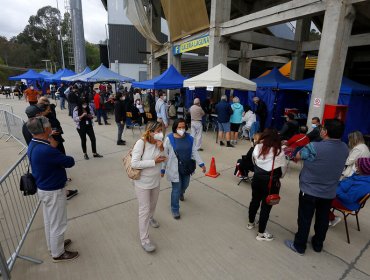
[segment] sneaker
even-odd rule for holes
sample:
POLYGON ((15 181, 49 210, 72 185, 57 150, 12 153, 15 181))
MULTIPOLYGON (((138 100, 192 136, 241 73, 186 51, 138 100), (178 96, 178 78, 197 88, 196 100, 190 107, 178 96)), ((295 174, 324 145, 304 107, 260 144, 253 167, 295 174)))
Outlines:
POLYGON ((272 234, 268 233, 269 232, 265 232, 263 233, 258 233, 257 237, 256 235, 256 240, 261 241, 272 241, 274 239, 272 234))
POLYGON ((330 221, 329 222, 329 226, 333 227, 339 223, 342 219, 340 217, 336 216, 334 220, 330 221))
POLYGON ((298 254, 299 255, 303 256, 305 254, 303 253, 298 252, 294 245, 294 242, 291 240, 285 240, 284 242, 286 246, 294 252, 298 254))
POLYGON ((180 217, 180 213, 172 213, 173 218, 177 220, 180 219, 181 215, 180 217))
POLYGON ((110 123, 106 122, 105 121, 105 125, 112 125, 110 123))
POLYGON ((255 227, 255 223, 254 222, 252 223, 248 223, 247 228, 249 230, 253 229, 255 227))
POLYGON ((234 148, 234 144, 233 146, 231 143, 226 145, 228 146, 226 147, 230 147, 234 148))
POLYGON ((89 156, 86 154, 84 154, 84 158, 85 160, 89 160, 89 156))
POLYGON ((67 190, 67 196, 66 194, 67 200, 68 200, 72 198, 78 194, 78 190, 67 190))
MULTIPOLYGON (((71 239, 68 239, 64 240, 64 249, 67 249, 72 243, 71 239)), ((51 253, 50 249, 49 251, 49 255, 52 256, 51 253)))
POLYGON ((224 146, 225 145, 223 141, 220 141, 220 146, 224 146))
POLYGON ((148 243, 142 244, 142 248, 145 249, 143 250, 149 253, 155 251, 156 249, 155 245, 150 242, 148 243))
POLYGON ((62 255, 56 258, 53 258, 53 262, 55 263, 60 262, 70 261, 75 259, 78 258, 79 254, 78 252, 65 251, 62 255))
POLYGON ((204 149, 203 148, 199 148, 198 151, 204 151, 204 149))
POLYGON ((150 226, 154 228, 159 228, 160 224, 153 218, 152 217, 149 221, 150 226))
POLYGON ((92 157, 97 158, 102 158, 103 156, 97 153, 96 153, 92 155, 94 156, 92 157))
POLYGON ((179 199, 181 200, 179 201, 184 201, 184 194, 181 194, 179 199))
POLYGON ((122 141, 117 141, 117 145, 125 145, 126 143, 122 141))

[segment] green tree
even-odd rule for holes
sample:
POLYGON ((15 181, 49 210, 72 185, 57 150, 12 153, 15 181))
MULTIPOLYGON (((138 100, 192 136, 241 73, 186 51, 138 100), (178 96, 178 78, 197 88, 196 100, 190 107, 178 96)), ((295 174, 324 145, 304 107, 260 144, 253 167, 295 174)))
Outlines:
POLYGON ((15 38, 15 42, 19 44, 24 44, 29 45, 36 54, 39 59, 49 59, 54 62, 61 62, 60 50, 58 36, 58 26, 60 14, 59 10, 50 6, 45 6, 37 11, 37 14, 30 17, 27 25, 21 33, 15 38))
POLYGON ((97 68, 100 64, 100 53, 98 45, 91 43, 90 43, 86 41, 85 43, 86 55, 86 62, 88 66, 92 69, 93 69, 97 68))

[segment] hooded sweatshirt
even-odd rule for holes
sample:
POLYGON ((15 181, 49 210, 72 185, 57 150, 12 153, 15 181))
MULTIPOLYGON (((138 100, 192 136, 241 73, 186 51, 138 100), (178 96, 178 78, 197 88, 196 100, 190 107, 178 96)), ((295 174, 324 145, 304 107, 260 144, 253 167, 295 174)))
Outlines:
POLYGON ((243 106, 239 103, 233 103, 231 106, 233 113, 230 118, 230 122, 233 123, 239 124, 242 123, 242 115, 244 111, 244 110, 243 106))
POLYGON ((360 206, 359 201, 368 193, 370 193, 370 175, 359 175, 355 174, 350 177, 344 179, 340 182, 336 192, 337 194, 337 199, 347 208, 353 211, 358 210, 360 206))

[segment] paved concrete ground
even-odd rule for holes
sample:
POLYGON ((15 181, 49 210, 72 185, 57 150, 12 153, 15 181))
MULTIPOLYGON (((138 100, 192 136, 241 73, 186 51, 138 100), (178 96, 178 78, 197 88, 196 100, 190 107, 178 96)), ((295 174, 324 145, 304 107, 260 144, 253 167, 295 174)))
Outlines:
MULTIPOLYGON (((41 210, 38 214, 21 253, 44 260, 43 264, 37 265, 21 260, 16 261, 12 276, 16 279, 197 279, 370 279, 370 207, 365 208, 360 214, 361 233, 356 230, 355 219, 351 218, 349 222, 351 244, 347 244, 343 222, 329 230, 323 253, 317 254, 309 246, 304 256, 298 256, 284 246, 284 239, 292 239, 297 227, 296 223, 298 202, 298 177, 300 165, 291 164, 289 172, 282 181, 281 204, 273 207, 267 229, 276 236, 273 242, 259 242, 255 240, 256 230, 246 230, 248 208, 251 195, 250 185, 246 182, 237 187, 238 180, 233 174, 236 159, 249 149, 249 144, 245 142, 233 149, 216 146, 212 132, 206 135, 201 155, 208 167, 211 156, 215 156, 218 170, 222 175, 215 179, 206 177, 198 171, 192 178, 191 184, 186 194, 186 200, 181 205, 181 220, 173 220, 169 209, 170 189, 167 180, 162 180, 161 192, 155 216, 162 226, 157 229, 150 229, 151 239, 158 245, 158 250, 153 254, 146 254, 140 246, 138 237, 137 206, 134 190, 122 168, 122 157, 139 136, 138 130, 133 137, 131 131, 127 131, 126 138, 129 146, 115 146, 116 127, 111 119, 112 126, 94 126, 97 139, 98 152, 105 156, 101 159, 83 160, 79 138, 72 121, 66 114, 58 109, 58 115, 65 131, 66 147, 67 153, 76 157, 76 166, 67 172, 72 179, 69 187, 79 189, 80 194, 68 202, 68 215, 69 219, 66 237, 73 240, 72 248, 80 252, 80 257, 73 262, 58 264, 51 263, 45 244, 41 210)), ((17 158, 15 148, 13 153, 3 148, 4 143, 0 141, 0 170, 10 163, 4 156, 17 158)), ((26 105, 24 101, 8 100, 8 103, 14 103, 15 111, 24 117, 23 111, 26 105)), ((6 100, 0 98, 0 103, 6 100)))

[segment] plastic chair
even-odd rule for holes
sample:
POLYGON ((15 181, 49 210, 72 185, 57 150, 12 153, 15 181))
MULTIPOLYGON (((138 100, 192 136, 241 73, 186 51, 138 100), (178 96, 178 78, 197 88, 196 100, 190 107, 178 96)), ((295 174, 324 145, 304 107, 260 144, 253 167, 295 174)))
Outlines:
POLYGON ((147 112, 148 113, 145 113, 147 120, 148 121, 153 121, 153 115, 151 113, 147 112))
POLYGON ((141 128, 141 126, 139 124, 132 120, 132 113, 130 112, 126 112, 126 123, 125 121, 126 127, 130 129, 130 127, 134 136, 134 128, 138 128, 140 132, 140 134, 142 133, 141 128))
POLYGON ((359 232, 360 230, 360 228, 358 215, 361 209, 364 208, 365 205, 367 201, 370 197, 370 193, 368 193, 359 201, 360 207, 355 211, 350 210, 346 208, 339 208, 333 207, 332 210, 332 214, 336 210, 342 213, 344 218, 346 233, 347 237, 347 241, 350 245, 350 240, 349 233, 348 229, 347 218, 349 215, 356 216, 357 228, 359 232))

